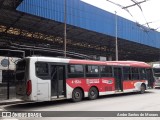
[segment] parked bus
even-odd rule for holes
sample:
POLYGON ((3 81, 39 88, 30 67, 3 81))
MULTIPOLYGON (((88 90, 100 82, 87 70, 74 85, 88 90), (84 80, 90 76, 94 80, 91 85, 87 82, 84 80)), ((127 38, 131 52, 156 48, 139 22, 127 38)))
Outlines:
POLYGON ((92 100, 97 98, 98 96, 105 95, 121 93, 133 92, 137 92, 144 93, 153 77, 152 69, 151 66, 143 62, 131 61, 96 61, 86 60, 66 59, 62 58, 40 57, 27 57, 17 63, 16 68, 16 92, 19 97, 20 95, 22 99, 28 101, 48 101, 60 99, 71 99, 75 102, 81 101, 84 97, 88 97, 88 99, 92 100))
POLYGON ((159 88, 160 86, 160 64, 156 63, 157 64, 153 64, 154 77, 155 79, 154 86, 155 88, 159 88))
POLYGON ((153 68, 155 80, 154 87, 156 88, 160 87, 160 68, 153 68))

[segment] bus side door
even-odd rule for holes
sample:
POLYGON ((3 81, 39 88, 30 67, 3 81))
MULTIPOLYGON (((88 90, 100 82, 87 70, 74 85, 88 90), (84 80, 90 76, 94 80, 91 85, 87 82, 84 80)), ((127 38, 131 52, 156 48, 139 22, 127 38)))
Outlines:
POLYGON ((114 67, 114 69, 113 67, 114 71, 115 85, 115 90, 119 91, 123 91, 123 87, 122 84, 123 83, 122 78, 123 78, 122 73, 122 68, 120 67, 114 67))
POLYGON ((147 74, 148 86, 148 87, 153 88, 154 84, 154 77, 152 69, 150 68, 151 69, 146 69, 147 74))
POLYGON ((65 65, 51 65, 51 69, 50 67, 51 71, 51 96, 52 98, 56 98, 65 97, 66 90, 65 83, 66 83, 65 78, 65 65))

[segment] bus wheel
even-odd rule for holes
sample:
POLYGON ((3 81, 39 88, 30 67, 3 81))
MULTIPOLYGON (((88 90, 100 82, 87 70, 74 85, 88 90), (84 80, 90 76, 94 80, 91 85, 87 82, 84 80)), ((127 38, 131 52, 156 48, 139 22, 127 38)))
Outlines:
POLYGON ((72 100, 73 102, 77 102, 81 101, 83 97, 83 93, 81 89, 77 88, 73 90, 72 96, 72 100))
POLYGON ((142 84, 140 89, 140 93, 143 94, 145 92, 145 88, 146 89, 144 84, 142 84))
POLYGON ((89 94, 88 97, 90 100, 93 100, 97 98, 98 96, 98 91, 96 87, 91 87, 88 94, 89 94))

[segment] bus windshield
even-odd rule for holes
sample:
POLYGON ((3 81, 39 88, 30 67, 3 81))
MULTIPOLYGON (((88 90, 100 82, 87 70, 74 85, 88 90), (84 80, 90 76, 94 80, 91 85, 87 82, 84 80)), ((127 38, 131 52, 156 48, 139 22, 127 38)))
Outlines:
POLYGON ((156 77, 160 77, 160 68, 156 68, 152 69, 154 70, 154 76, 156 77))

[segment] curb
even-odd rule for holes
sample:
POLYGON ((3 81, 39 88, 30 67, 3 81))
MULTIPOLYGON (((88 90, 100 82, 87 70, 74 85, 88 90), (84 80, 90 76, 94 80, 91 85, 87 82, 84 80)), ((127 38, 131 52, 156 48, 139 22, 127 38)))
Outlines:
POLYGON ((2 101, 1 100, 0 105, 7 105, 12 104, 23 103, 25 101, 19 100, 9 100, 5 101, 6 100, 2 101))

